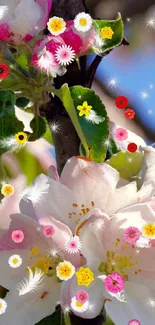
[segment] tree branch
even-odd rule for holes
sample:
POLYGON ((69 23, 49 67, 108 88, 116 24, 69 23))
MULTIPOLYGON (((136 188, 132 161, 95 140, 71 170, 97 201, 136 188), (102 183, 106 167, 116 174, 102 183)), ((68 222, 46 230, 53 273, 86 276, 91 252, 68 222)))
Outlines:
MULTIPOLYGON (((103 56, 101 53, 101 56, 97 55, 89 67, 87 71, 84 85, 86 87, 91 88, 93 82, 97 69, 103 58, 109 54, 113 49, 112 49, 108 51, 103 54, 103 56)), ((129 44, 128 40, 124 37, 121 44, 119 45, 129 45, 129 44)))

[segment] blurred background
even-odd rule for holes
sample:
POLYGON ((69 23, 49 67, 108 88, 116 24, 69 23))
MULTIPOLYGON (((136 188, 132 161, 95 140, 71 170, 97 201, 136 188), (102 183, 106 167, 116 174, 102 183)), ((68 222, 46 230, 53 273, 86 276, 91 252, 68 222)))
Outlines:
POLYGON ((154 0, 142 0, 138 1, 132 0, 87 0, 87 5, 90 10, 91 15, 96 18, 113 20, 111 19, 116 19, 117 13, 120 12, 125 26, 125 36, 128 40, 130 44, 129 46, 121 46, 113 51, 103 59, 97 71, 96 80, 93 87, 100 96, 107 109, 110 119, 123 126, 140 135, 145 139, 147 143, 151 144, 155 142, 155 109, 154 105, 155 101, 155 64, 154 60, 155 54, 155 4, 154 0), (134 120, 126 120, 124 117, 123 112, 116 107, 114 101, 116 97, 121 95, 126 96, 130 102, 128 107, 134 109, 136 113, 134 120))

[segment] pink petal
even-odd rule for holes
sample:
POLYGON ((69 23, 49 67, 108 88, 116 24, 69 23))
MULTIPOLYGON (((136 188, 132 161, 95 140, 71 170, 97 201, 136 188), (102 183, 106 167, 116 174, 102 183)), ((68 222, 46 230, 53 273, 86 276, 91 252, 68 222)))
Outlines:
POLYGON ((44 14, 42 17, 41 21, 38 24, 39 29, 42 30, 46 27, 47 22, 49 18, 49 16, 52 6, 52 0, 36 0, 37 4, 39 4, 42 9, 42 10, 44 14))

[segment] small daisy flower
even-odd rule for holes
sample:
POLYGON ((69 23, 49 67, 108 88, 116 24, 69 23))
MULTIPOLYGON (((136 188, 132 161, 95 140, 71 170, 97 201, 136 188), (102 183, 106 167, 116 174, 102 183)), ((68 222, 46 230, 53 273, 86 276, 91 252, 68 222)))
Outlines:
POLYGON ((6 79, 8 76, 9 71, 9 67, 4 63, 0 63, 0 79, 6 79))
POLYGON ((88 105, 87 101, 84 101, 82 105, 78 105, 77 108, 77 110, 81 111, 79 113, 79 115, 80 117, 84 115, 89 116, 90 115, 90 111, 92 108, 92 106, 90 105, 88 105))
POLYGON ((119 141, 123 141, 127 139, 128 137, 128 133, 126 129, 122 128, 117 128, 114 134, 114 136, 115 140, 119 141))
POLYGON ((24 238, 24 234, 22 230, 16 230, 12 231, 11 237, 12 239, 15 243, 19 243, 23 242, 24 238))
POLYGON ((92 19, 90 15, 84 12, 77 14, 74 20, 74 25, 75 29, 79 31, 80 32, 86 32, 90 30, 91 29, 93 20, 92 19))
POLYGON ((75 296, 77 301, 83 303, 84 303, 89 300, 89 296, 87 292, 84 290, 79 290, 76 294, 75 296))
POLYGON ((22 262, 22 258, 18 255, 15 254, 15 255, 10 256, 10 257, 8 261, 9 265, 11 266, 9 267, 16 268, 17 268, 21 266, 22 262))
POLYGON ((125 110, 124 115, 126 119, 133 119, 135 116, 135 111, 132 109, 129 108, 125 110))
POLYGON ((141 325, 141 324, 138 320, 134 319, 132 320, 130 320, 128 324, 129 325, 141 325))
POLYGON ((134 153, 132 152, 136 152, 138 148, 136 144, 134 143, 129 143, 127 147, 127 149, 128 151, 134 153))
POLYGON ((4 313, 5 313, 7 306, 7 304, 5 300, 0 298, 0 315, 4 313))
POLYGON ((77 282, 78 286, 89 286, 94 280, 94 275, 92 271, 88 268, 86 268, 80 267, 80 268, 76 273, 77 282))
POLYGON ((125 229, 124 236, 125 241, 130 244, 134 244, 140 237, 141 234, 138 228, 136 227, 127 227, 129 228, 125 229))
POLYGON ((115 101, 115 104, 119 109, 123 109, 127 107, 128 103, 128 99, 124 96, 118 96, 115 101))
POLYGON ((10 184, 3 184, 1 191, 2 195, 4 195, 6 198, 6 196, 10 196, 14 194, 15 190, 13 186, 10 184))
POLYGON ((142 232, 143 236, 147 237, 151 239, 155 239, 155 223, 151 222, 149 222, 143 227, 142 232))
POLYGON ((124 280, 122 276, 120 274, 116 273, 113 273, 109 275, 105 278, 105 282, 104 282, 106 290, 109 292, 114 293, 114 294, 117 293, 121 292, 124 288, 124 280))
POLYGON ((66 261, 62 262, 60 262, 56 268, 56 272, 57 276, 60 280, 62 280, 66 281, 72 278, 75 273, 75 268, 70 262, 66 261))
POLYGON ((26 143, 27 141, 27 134, 24 132, 19 132, 15 135, 15 139, 18 144, 22 144, 21 145, 26 143))
POLYGON ((85 312, 88 308, 89 306, 89 302, 87 301, 84 303, 79 302, 81 301, 77 301, 75 295, 71 300, 71 305, 70 305, 73 311, 75 311, 81 313, 85 312))
POLYGON ((65 242, 65 248, 68 253, 73 254, 78 253, 79 250, 80 252, 81 248, 81 242, 79 238, 79 236, 75 236, 69 240, 65 242))
POLYGON ((55 234, 55 230, 53 226, 51 225, 46 225, 48 226, 44 226, 43 231, 43 235, 44 233, 45 237, 50 238, 55 234))
POLYGON ((49 30, 51 34, 57 36, 61 34, 65 31, 66 27, 66 23, 63 18, 62 18, 55 16, 51 18, 50 18, 48 22, 47 23, 48 30, 49 30))
POLYGON ((102 28, 100 32, 100 36, 104 39, 112 39, 114 33, 111 27, 108 27, 106 26, 102 28))
POLYGON ((68 65, 73 62, 75 57, 75 53, 71 46, 67 45, 63 45, 61 46, 57 49, 55 54, 56 60, 57 60, 59 64, 64 65, 68 65))

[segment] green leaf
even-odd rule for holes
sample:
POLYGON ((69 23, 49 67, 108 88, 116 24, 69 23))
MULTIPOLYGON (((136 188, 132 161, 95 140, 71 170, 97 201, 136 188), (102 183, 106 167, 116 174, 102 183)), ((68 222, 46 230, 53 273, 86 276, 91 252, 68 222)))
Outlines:
POLYGON ((43 118, 39 117, 35 118, 33 118, 30 124, 31 129, 32 127, 33 133, 30 135, 29 140, 30 141, 34 141, 42 137, 46 131, 46 123, 43 118))
POLYGON ((109 142, 106 155, 106 160, 111 158, 112 155, 113 157, 113 155, 118 153, 119 149, 118 151, 115 141, 112 139, 110 139, 109 142))
MULTIPOLYGON (((4 140, 8 137, 14 136, 17 133, 21 131, 23 131, 24 127, 23 123, 17 119, 16 115, 15 114, 15 107, 14 109, 15 101, 15 96, 13 92, 9 91, 0 91, 0 141, 2 141, 4 140)), ((2 144, 1 143, 0 149, 0 153, 2 153, 8 151, 8 149, 6 145, 2 146, 2 144)))
POLYGON ((79 123, 78 118, 72 97, 71 96, 70 90, 67 84, 64 84, 61 88, 61 99, 66 110, 71 119, 74 126, 80 139, 82 144, 83 144, 86 154, 86 156, 89 156, 89 151, 87 143, 82 129, 79 123))
POLYGON ((22 54, 20 54, 16 60, 17 63, 23 68, 27 70, 28 68, 28 61, 26 56, 23 52, 22 54))
POLYGON ((120 152, 117 154, 112 156, 111 159, 105 162, 114 168, 120 173, 120 177, 126 179, 130 180, 133 177, 137 175, 140 171, 143 159, 143 153, 137 152, 133 153, 127 152, 120 152))
POLYGON ((87 146, 89 147, 89 158, 97 162, 103 162, 106 156, 107 146, 107 142, 109 135, 109 121, 106 110, 104 105, 94 91, 88 88, 85 88, 81 86, 73 86, 70 90, 73 101, 74 102, 75 112, 80 126, 87 142, 87 146), (77 105, 82 105, 85 100, 88 104, 92 106, 91 114, 95 115, 95 118, 91 121, 85 116, 79 117, 79 110, 77 110, 77 105))
POLYGON ((99 44, 96 43, 94 50, 95 53, 102 53, 106 52, 111 49, 120 45, 122 41, 124 33, 124 28, 123 21, 122 21, 120 13, 119 12, 116 20, 95 20, 93 21, 94 27, 99 36, 99 40, 100 40, 99 44), (114 33, 113 34, 111 39, 105 38, 101 38, 100 33, 101 29, 105 27, 110 27, 114 33), (101 46, 100 44, 101 42, 101 46))
POLYGON ((27 106, 29 102, 29 99, 28 99, 24 97, 21 97, 17 99, 16 102, 16 106, 20 108, 23 108, 27 106))

